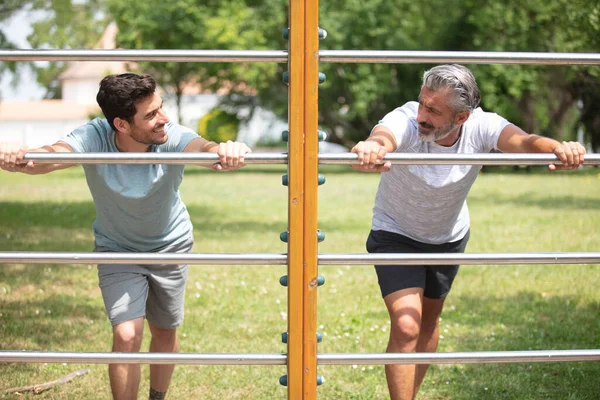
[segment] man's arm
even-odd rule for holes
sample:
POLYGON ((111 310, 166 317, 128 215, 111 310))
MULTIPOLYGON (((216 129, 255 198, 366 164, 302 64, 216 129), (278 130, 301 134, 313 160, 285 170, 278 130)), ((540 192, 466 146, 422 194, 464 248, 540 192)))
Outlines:
POLYGON ((20 172, 31 175, 44 174, 73 166, 74 164, 36 164, 32 161, 25 162, 23 161, 25 154, 39 152, 73 152, 73 149, 66 143, 60 141, 52 145, 46 145, 39 148, 29 149, 25 146, 17 143, 0 143, 0 169, 10 172, 20 172))
POLYGON ((391 162, 382 163, 383 159, 388 152, 394 152, 397 148, 397 143, 394 134, 388 128, 378 125, 367 139, 356 144, 350 151, 357 154, 359 163, 351 166, 356 170, 366 172, 382 172, 389 171, 391 167, 391 162))
POLYGON ((183 151, 186 152, 213 152, 218 153, 220 160, 219 162, 212 165, 211 169, 218 171, 229 171, 238 169, 244 167, 244 155, 252 151, 245 143, 229 141, 218 144, 200 137, 198 137, 190 141, 183 151))
POLYGON ((499 137, 497 146, 500 151, 507 153, 554 153, 562 163, 561 167, 553 164, 549 165, 549 170, 577 169, 584 161, 586 150, 579 142, 559 142, 553 139, 532 134, 528 134, 518 127, 511 124, 505 127, 501 132, 499 137))

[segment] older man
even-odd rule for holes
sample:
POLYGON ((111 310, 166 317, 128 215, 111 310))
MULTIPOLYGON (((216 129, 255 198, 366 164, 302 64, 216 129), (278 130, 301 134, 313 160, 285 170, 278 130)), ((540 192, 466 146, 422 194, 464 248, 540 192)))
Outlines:
MULTIPOLYGON (((576 142, 559 142, 552 139, 526 133, 497 114, 485 112, 479 107, 480 93, 475 79, 470 70, 461 65, 442 65, 425 72, 418 102, 409 102, 387 114, 373 129, 368 139, 359 143, 351 150, 358 155, 359 164, 354 169, 369 172, 383 172, 376 197, 371 231, 367 241, 367 251, 374 253, 463 253, 468 242, 470 223, 466 197, 481 168, 475 165, 392 165, 388 162, 382 163, 383 157, 389 152, 443 154, 458 154, 487 153, 494 150, 510 153, 555 153, 562 162, 561 166, 549 165, 550 170, 576 168, 584 162, 585 148, 576 142)), ((382 295, 392 322, 387 352, 434 352, 437 348, 439 336, 439 320, 445 299, 460 266, 375 266, 382 295)), ((386 365, 386 374, 390 395, 393 400, 413 399, 416 395, 429 365, 386 365)))

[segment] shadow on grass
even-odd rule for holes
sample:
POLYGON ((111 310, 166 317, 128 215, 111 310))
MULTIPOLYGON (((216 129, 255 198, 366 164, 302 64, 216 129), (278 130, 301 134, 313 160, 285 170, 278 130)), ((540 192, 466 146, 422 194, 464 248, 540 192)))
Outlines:
MULTIPOLYGON (((87 228, 91 232, 93 222, 95 218, 95 207, 93 201, 83 202, 64 203, 58 202, 37 202, 33 203, 11 202, 0 202, 0 227, 5 234, 0 237, 0 249, 9 250, 10 245, 2 242, 6 239, 6 234, 13 236, 12 231, 21 235, 27 235, 28 230, 53 228, 78 230, 87 228)), ((280 232, 287 224, 287 215, 282 215, 282 222, 258 222, 254 220, 243 220, 236 216, 229 216, 228 210, 223 210, 218 204, 194 205, 187 206, 195 231, 205 233, 216 232, 220 235, 233 235, 237 232, 280 232)), ((61 241, 73 242, 74 247, 80 248, 83 241, 88 248, 94 243, 75 239, 73 235, 66 234, 61 237, 61 241)))
POLYGON ((47 201, 31 203, 21 202, 5 202, 0 202, 0 224, 4 227, 17 227, 17 228, 34 226, 43 227, 72 228, 90 228, 95 218, 95 210, 94 203, 90 201, 80 202, 47 202, 47 201))
MULTIPOLYGON (((480 297, 458 296, 452 299, 451 306, 444 311, 441 329, 469 331, 460 337, 456 336, 452 340, 453 351, 498 351, 600 349, 600 302, 584 303, 575 296, 544 296, 534 292, 522 292, 515 296, 503 297, 480 297)), ((436 367, 432 380, 438 382, 442 379, 451 383, 448 391, 452 398, 471 399, 536 399, 540 398, 561 399, 596 399, 600 389, 600 362, 553 362, 546 363, 490 364, 436 367)))
MULTIPOLYGON (((0 328, 0 348, 7 350, 23 350, 23 344, 17 349, 15 343, 25 343, 27 350, 53 350, 70 351, 70 349, 86 347, 90 349, 89 335, 97 336, 97 333, 89 333, 92 325, 100 325, 105 322, 107 327, 109 326, 101 300, 96 302, 86 296, 76 297, 64 294, 48 294, 38 295, 35 299, 17 300, 11 300, 11 293, 4 295, 0 328)), ((110 343, 96 343, 92 345, 99 347, 94 351, 108 351, 110 343)), ((94 330, 103 328, 99 326, 95 326, 94 330)))

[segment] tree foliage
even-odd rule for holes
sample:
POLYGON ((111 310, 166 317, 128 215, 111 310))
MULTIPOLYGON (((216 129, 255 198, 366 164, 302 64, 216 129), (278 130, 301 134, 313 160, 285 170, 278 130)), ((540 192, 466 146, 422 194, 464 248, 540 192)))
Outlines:
MULTIPOLYGON (((476 0, 432 0, 425 2, 370 0, 327 0, 320 3, 320 26, 328 31, 328 37, 320 43, 321 49, 510 51, 545 52, 598 52, 600 48, 600 3, 587 0, 507 0, 482 3, 476 0)), ((144 49, 286 49, 287 43, 281 38, 281 29, 287 26, 287 2, 279 0, 174 0, 167 2, 125 2, 118 0, 7 0, 6 4, 25 3, 53 9, 52 17, 37 24, 30 41, 34 47, 48 46, 56 48, 87 47, 99 37, 102 27, 111 19, 119 26, 118 45, 123 48, 144 49)), ((482 91, 482 107, 497 112, 528 130, 570 140, 579 118, 596 143, 600 142, 596 104, 600 103, 600 68, 589 66, 495 65, 471 65, 482 91)), ((367 136, 372 126, 389 111, 407 101, 417 99, 422 73, 432 65, 412 64, 321 63, 320 68, 328 77, 319 92, 319 123, 335 141, 349 145, 367 136)), ((193 83, 208 91, 226 90, 225 102, 234 107, 262 105, 285 119, 287 115, 287 89, 281 82, 281 73, 288 69, 286 64, 260 63, 182 63, 144 62, 138 68, 156 76, 160 84, 179 100, 187 85, 193 83)), ((62 65, 52 65, 52 69, 39 75, 55 94, 56 73, 62 65)))

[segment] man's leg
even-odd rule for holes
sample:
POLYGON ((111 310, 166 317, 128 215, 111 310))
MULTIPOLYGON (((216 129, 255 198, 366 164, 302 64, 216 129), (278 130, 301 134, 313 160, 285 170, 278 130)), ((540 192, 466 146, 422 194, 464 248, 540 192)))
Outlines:
MULTIPOLYGON (((156 400, 164 399, 169 386, 175 365, 170 364, 168 365, 150 365, 150 400, 156 400)), ((157 327, 149 323, 149 325, 152 336, 150 347, 150 352, 179 352, 179 345, 176 333, 176 329, 166 329, 157 327)))
MULTIPOLYGON (((109 377, 114 400, 124 400, 137 399, 140 377, 140 365, 136 364, 109 364, 109 377)), ((143 336, 144 320, 142 317, 136 319, 127 321, 117 325, 113 326, 113 352, 139 352, 143 336)))
MULTIPOLYGON (((420 335, 422 309, 423 305, 423 288, 408 288, 391 293, 384 298, 390 316, 391 324, 390 337, 387 349, 387 353, 406 353, 413 352, 417 349, 417 345, 420 335)), ((412 400, 415 394, 415 384, 416 370, 415 365, 386 365, 385 370, 391 400, 412 400)))
MULTIPOLYGON (((439 338, 439 319, 441 315, 445 298, 437 299, 431 299, 423 296, 422 316, 421 327, 416 349, 417 352, 435 352, 437 349, 439 338)), ((416 367, 415 386, 414 394, 416 395, 422 383, 427 370, 429 368, 429 364, 421 364, 416 367)))

